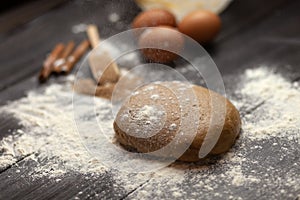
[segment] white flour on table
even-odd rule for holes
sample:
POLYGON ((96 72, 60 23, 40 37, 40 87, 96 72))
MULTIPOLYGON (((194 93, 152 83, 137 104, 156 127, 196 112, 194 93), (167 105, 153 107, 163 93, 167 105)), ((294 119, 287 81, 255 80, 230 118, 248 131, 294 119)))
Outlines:
MULTIPOLYGON (((201 191, 202 197, 224 198, 224 194, 228 198, 238 199, 233 190, 223 193, 211 191, 219 190, 222 184, 237 187, 248 186, 254 184, 273 184, 275 179, 268 179, 268 174, 273 172, 268 169, 261 172, 266 174, 265 178, 261 177, 260 171, 248 168, 248 164, 257 164, 255 159, 247 157, 248 152, 263 151, 263 147, 258 144, 253 146, 248 146, 257 142, 276 139, 271 145, 275 147, 282 145, 279 143, 298 145, 299 149, 300 123, 300 92, 298 83, 292 83, 265 67, 253 69, 248 69, 241 77, 240 87, 234 92, 241 97, 232 100, 242 114, 243 131, 234 148, 213 164, 206 165, 184 164, 176 164, 149 175, 142 174, 134 175, 134 181, 119 173, 115 178, 129 191, 143 182, 149 182, 132 194, 131 198, 150 198, 154 194, 160 197, 165 197, 167 191, 169 197, 182 198, 190 195, 198 196, 201 191), (186 187, 192 187, 196 194, 186 194, 186 187), (218 172, 220 166, 222 170, 218 172)), ((13 165, 18 169, 17 161, 26 157, 24 161, 36 162, 36 167, 29 170, 31 178, 40 177, 58 178, 69 172, 76 172, 96 176, 109 170, 90 155, 82 144, 73 119, 72 100, 72 91, 70 82, 61 85, 55 84, 50 85, 42 92, 30 91, 26 97, 9 103, 0 109, 2 115, 11 114, 18 120, 23 127, 10 136, 3 138, 0 144, 0 170, 13 165)), ((300 175, 286 173, 284 177, 276 177, 275 181, 279 181, 283 188, 287 187, 294 191, 300 191, 299 184, 300 175)), ((98 98, 97 103, 101 110, 110 110, 110 101, 98 98)), ((112 129, 113 119, 108 119, 102 123, 107 125, 106 129, 112 129)), ((295 170, 299 171, 299 158, 291 164, 295 170)), ((278 148, 287 152, 292 151, 286 145, 278 148)), ((82 96, 83 105, 86 97, 82 96)), ((293 195, 288 193, 285 195, 293 195)))

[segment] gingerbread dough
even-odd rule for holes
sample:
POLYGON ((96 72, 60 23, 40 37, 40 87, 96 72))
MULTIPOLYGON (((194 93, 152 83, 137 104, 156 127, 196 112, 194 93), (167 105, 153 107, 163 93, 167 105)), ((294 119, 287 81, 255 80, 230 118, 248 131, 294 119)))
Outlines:
MULTIPOLYGON (((184 83, 178 82, 163 82, 161 83, 154 83, 138 88, 128 100, 123 104, 118 113, 115 120, 114 125, 115 134, 117 141, 127 148, 133 149, 139 152, 146 153, 155 151, 170 143, 174 139, 176 134, 182 134, 187 138, 192 136, 184 131, 179 132, 181 124, 182 117, 187 117, 193 112, 199 112, 199 118, 192 121, 185 127, 181 130, 188 130, 190 126, 197 126, 196 132, 191 139, 191 143, 184 153, 177 159, 183 161, 194 162, 200 160, 198 154, 210 127, 210 130, 214 131, 221 130, 221 133, 218 138, 214 138, 214 134, 207 139, 212 140, 218 140, 208 155, 214 155, 223 153, 229 150, 234 143, 240 131, 241 123, 239 112, 228 99, 218 94, 200 86, 192 85, 192 90, 197 102, 195 105, 187 100, 186 106, 191 106, 183 113, 175 91, 184 90, 184 83), (223 121, 211 124, 212 109, 211 98, 214 98, 214 111, 218 113, 219 106, 223 104, 225 108, 223 121)), ((181 96, 188 96, 186 93, 181 96)))

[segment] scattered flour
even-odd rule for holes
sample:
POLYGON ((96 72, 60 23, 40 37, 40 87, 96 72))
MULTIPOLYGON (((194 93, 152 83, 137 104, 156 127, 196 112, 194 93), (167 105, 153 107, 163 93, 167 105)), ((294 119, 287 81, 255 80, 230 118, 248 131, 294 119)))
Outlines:
MULTIPOLYGON (((11 113, 20 120, 20 124, 24 126, 26 134, 8 136, 2 140, 0 148, 3 156, 0 157, 0 168, 3 169, 14 163, 19 159, 25 156, 39 154, 37 162, 41 160, 46 160, 51 159, 51 162, 39 165, 35 170, 37 173, 32 175, 36 176, 49 174, 60 175, 72 170, 79 171, 83 173, 94 171, 103 171, 103 166, 99 165, 90 155, 82 144, 81 139, 77 132, 75 123, 73 120, 72 92, 70 85, 60 85, 54 84, 46 88, 44 93, 40 94, 36 92, 30 92, 27 97, 12 103, 1 109, 3 114, 6 112, 11 113)), ((98 99, 103 106, 108 106, 106 100, 98 99)))
POLYGON ((245 184, 246 183, 259 183, 260 181, 261 180, 253 176, 249 175, 250 176, 245 176, 243 173, 240 165, 236 165, 238 166, 232 168, 228 171, 225 174, 225 176, 232 178, 232 184, 235 186, 241 186, 245 184))
POLYGON ((155 100, 159 99, 159 95, 157 94, 153 94, 153 96, 152 94, 150 98, 154 100, 155 100))
POLYGON ((177 125, 174 123, 173 123, 169 126, 169 130, 170 130, 172 131, 176 129, 177 125))
POLYGON ((72 33, 77 34, 81 33, 86 31, 88 25, 83 23, 82 23, 72 26, 72 33))
MULTIPOLYGON (((150 174, 137 174, 133 175, 123 174, 116 175, 115 180, 121 183, 127 191, 136 190, 127 197, 136 199, 151 198, 155 195, 161 198, 196 198, 200 196, 204 199, 242 199, 244 194, 238 193, 231 187, 240 188, 252 191, 252 195, 266 194, 266 190, 278 190, 283 191, 271 197, 280 198, 295 198, 294 194, 300 191, 299 180, 299 158, 297 152, 299 148, 300 124, 300 93, 298 84, 289 82, 280 75, 267 68, 262 67, 254 69, 248 69, 241 77, 242 82, 236 92, 240 98, 233 98, 233 102, 241 112, 243 124, 243 132, 234 148, 219 159, 205 161, 195 164, 176 163, 171 166, 150 174), (278 148, 275 155, 260 158, 260 153, 265 151, 261 142, 266 142, 272 140, 270 148, 278 148), (284 167, 278 166, 277 162, 286 162, 286 158, 296 156, 284 167), (261 185, 258 189, 252 186, 257 184, 261 185)), ((29 175, 33 177, 53 177, 58 183, 64 175, 73 171, 84 174, 90 174, 97 177, 109 170, 90 155, 82 144, 73 119, 72 95, 71 84, 68 82, 62 85, 54 84, 47 87, 44 92, 30 91, 28 96, 8 104, 0 109, 2 115, 11 114, 18 119, 23 127, 10 136, 4 137, 0 143, 0 171, 12 165, 16 166, 19 174, 18 161, 23 159, 35 162, 36 166, 29 175)), ((109 109, 109 101, 102 99, 97 99, 97 104, 101 111, 109 109)), ((114 119, 108 119, 102 123, 109 129, 114 119)), ((81 96, 84 107, 85 96, 81 96)))
POLYGON ((109 21, 114 23, 119 21, 120 20, 120 16, 116 13, 111 13, 108 17, 109 21))
POLYGON ((236 106, 241 109, 244 108, 250 110, 251 113, 246 112, 243 117, 243 130, 247 133, 247 137, 254 139, 262 139, 275 136, 282 137, 288 137, 291 141, 294 137, 299 138, 300 122, 300 112, 296 112, 300 109, 300 94, 299 87, 295 84, 289 82, 282 77, 282 76, 271 71, 267 68, 262 67, 254 70, 250 69, 246 70, 244 78, 245 80, 243 87, 238 93, 242 95, 243 99, 236 106), (256 105, 252 103, 256 101, 256 105))
POLYGON ((120 119, 116 121, 119 127, 119 128, 128 133, 132 136, 142 138, 147 138, 156 135, 164 126, 166 118, 166 116, 165 112, 161 106, 150 105, 146 105, 140 108, 127 108, 123 110, 120 114, 120 119), (130 123, 130 126, 126 125, 130 123))

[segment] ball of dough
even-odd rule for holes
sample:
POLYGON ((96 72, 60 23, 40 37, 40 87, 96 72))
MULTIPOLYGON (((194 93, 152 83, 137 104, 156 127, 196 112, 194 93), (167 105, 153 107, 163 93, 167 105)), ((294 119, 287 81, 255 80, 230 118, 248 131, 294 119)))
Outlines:
MULTIPOLYGON (((220 154, 229 150, 234 143, 240 131, 241 126, 241 122, 239 113, 229 100, 218 94, 200 86, 192 85, 193 96, 196 102, 189 102, 188 94, 183 94, 179 99, 183 97, 187 100, 185 106, 190 106, 185 112, 182 108, 182 103, 178 98, 180 94, 173 91, 186 90, 183 86, 188 84, 178 82, 164 82, 160 83, 152 83, 137 89, 121 107, 116 117, 114 124, 115 135, 117 140, 126 148, 133 149, 139 152, 146 153, 152 152, 160 149, 169 144, 175 138, 176 134, 181 134, 191 141, 188 147, 178 159, 182 161, 194 162, 200 160, 198 154, 209 129, 213 132, 218 130, 222 130, 217 142, 208 155, 220 154), (225 118, 225 122, 221 120, 219 122, 211 124, 212 106, 215 112, 219 113, 218 110, 222 105, 226 106, 225 118), (198 112, 198 118, 193 121, 189 120, 188 126, 181 129, 182 118, 188 117, 194 112, 198 112), (195 126, 196 133, 191 135, 187 133, 190 126, 195 126), (212 97, 214 100, 214 105, 210 105, 212 97), (178 132, 182 130, 188 130, 186 131, 178 132)), ((207 139, 217 139, 215 138, 206 138, 207 139)), ((211 137, 215 137, 213 133, 211 137)))

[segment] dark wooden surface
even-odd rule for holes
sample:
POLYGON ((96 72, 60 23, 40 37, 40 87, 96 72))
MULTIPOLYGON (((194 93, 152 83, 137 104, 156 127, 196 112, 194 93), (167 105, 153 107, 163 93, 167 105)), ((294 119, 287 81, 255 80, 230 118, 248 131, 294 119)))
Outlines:
MULTIPOLYGON (((27 90, 40 87, 36 78, 45 56, 54 45, 59 42, 66 42, 71 38, 78 42, 85 37, 84 33, 74 34, 71 30, 74 25, 81 23, 95 23, 101 28, 100 33, 103 38, 108 37, 121 31, 128 29, 131 21, 140 10, 131 0, 96 1, 82 1, 78 0, 69 2, 53 9, 49 10, 40 16, 29 22, 12 28, 9 32, 0 33, 0 104, 4 105, 7 101, 23 97, 27 90), (119 23, 109 23, 107 16, 113 12, 118 13, 121 18, 119 23)), ((252 0, 235 0, 221 15, 223 22, 222 32, 212 44, 206 47, 216 63, 223 76, 233 76, 245 69, 263 64, 278 66, 282 66, 282 72, 288 72, 292 80, 297 79, 300 71, 300 0, 274 0, 270 1, 252 0)), ((0 199, 41 199, 50 198, 65 199, 72 198, 77 195, 79 191, 84 191, 82 197, 86 199, 86 194, 93 194, 93 189, 102 192, 101 196, 107 198, 121 199, 128 196, 128 192, 118 188, 113 187, 114 181, 108 172, 96 180, 85 180, 81 174, 69 174, 59 183, 45 179, 40 179, 29 183, 26 179, 26 171, 16 175, 12 166, 0 173, 0 199)), ((0 116, 0 138, 4 137, 10 129, 17 128, 17 122, 6 116, 0 116)), ((18 165, 29 165, 26 161, 20 160, 18 165)), ((230 91, 230 80, 227 87, 230 91)), ((193 184, 192 178, 188 184, 193 184)), ((298 194, 294 194, 295 200, 298 194)), ((248 198, 252 198, 249 193, 248 198)))
POLYGON ((60 0, 46 1, 41 0, 39 1, 33 1, 29 3, 23 2, 24 3, 18 2, 20 3, 15 5, 18 7, 9 9, 1 14, 0 25, 0 33, 6 33, 15 28, 24 24, 41 15, 46 11, 59 5, 65 1, 66 0, 60 0))

